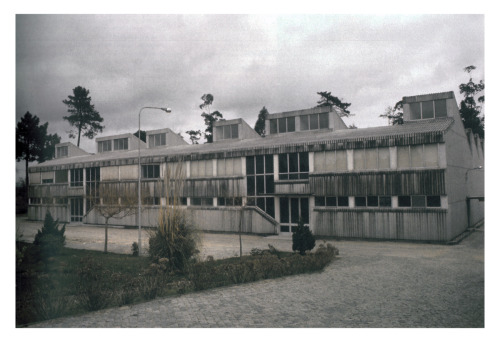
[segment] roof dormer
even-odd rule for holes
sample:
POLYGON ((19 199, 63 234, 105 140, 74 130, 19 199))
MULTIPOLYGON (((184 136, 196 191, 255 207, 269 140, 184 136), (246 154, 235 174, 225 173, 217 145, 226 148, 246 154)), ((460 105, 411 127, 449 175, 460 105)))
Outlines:
POLYGON ((224 141, 231 140, 240 140, 254 138, 259 138, 260 135, 242 119, 224 120, 224 119, 218 121, 214 123, 214 142, 224 141))
POLYGON ((179 135, 168 128, 163 128, 165 129, 161 129, 149 131, 146 132, 146 141, 148 148, 152 148, 170 146, 185 145, 189 144, 179 135))
POLYGON ((60 143, 55 145, 55 158, 57 159, 76 156, 84 155, 88 155, 89 153, 71 143, 72 142, 66 142, 64 143, 60 143))
POLYGON ((458 108, 453 91, 449 91, 449 92, 403 97, 403 117, 404 121, 409 121, 452 117, 458 115, 458 108))
POLYGON ((140 143, 142 148, 146 148, 146 144, 140 140, 134 135, 130 133, 124 133, 126 134, 115 135, 106 137, 96 138, 97 146, 97 153, 103 153, 117 151, 123 151, 134 150, 138 149, 140 143))

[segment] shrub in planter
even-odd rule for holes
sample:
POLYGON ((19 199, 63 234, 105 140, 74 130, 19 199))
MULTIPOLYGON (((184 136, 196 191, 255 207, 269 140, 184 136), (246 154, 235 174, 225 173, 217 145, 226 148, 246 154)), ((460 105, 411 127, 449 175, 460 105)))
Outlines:
POLYGON ((315 239, 311 232, 309 228, 305 226, 301 218, 299 220, 298 226, 296 230, 292 236, 292 247, 293 251, 298 251, 302 255, 304 255, 306 251, 311 250, 315 247, 315 239))
POLYGON ((77 286, 78 290, 78 300, 83 307, 89 311, 99 310, 107 306, 113 298, 112 292, 107 281, 111 276, 110 272, 104 269, 102 264, 91 257, 83 258, 80 262, 80 266, 77 273, 79 278, 77 286))
POLYGON ((58 229, 58 220, 54 220, 52 216, 49 211, 47 211, 42 229, 38 231, 35 237, 34 241, 34 245, 39 247, 40 254, 43 259, 48 258, 59 254, 65 243, 65 225, 60 229, 58 229))

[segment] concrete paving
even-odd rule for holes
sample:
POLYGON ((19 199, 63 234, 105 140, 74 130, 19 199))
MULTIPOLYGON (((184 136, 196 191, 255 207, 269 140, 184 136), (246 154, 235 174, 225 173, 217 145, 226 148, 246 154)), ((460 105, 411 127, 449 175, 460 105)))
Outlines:
MULTIPOLYGON (((73 317, 60 318, 32 325, 31 327, 149 327, 270 327, 484 327, 484 229, 478 229, 459 244, 454 246, 399 242, 348 241, 331 241, 340 251, 340 256, 321 273, 306 274, 227 287, 155 300, 137 305, 108 309, 73 317)), ((239 255, 239 241, 237 235, 219 234, 202 234, 202 254, 217 257, 239 255)), ((102 245, 98 237, 103 234, 103 229, 98 227, 69 226, 66 234, 69 247, 101 249, 102 245)), ((137 230, 110 229, 110 251, 123 251, 129 253, 131 243, 137 240, 137 230)), ((265 248, 269 242, 279 249, 291 250, 291 238, 243 236, 244 251, 248 252, 252 247, 265 248)), ((31 237, 30 223, 20 219, 27 240, 31 237)))

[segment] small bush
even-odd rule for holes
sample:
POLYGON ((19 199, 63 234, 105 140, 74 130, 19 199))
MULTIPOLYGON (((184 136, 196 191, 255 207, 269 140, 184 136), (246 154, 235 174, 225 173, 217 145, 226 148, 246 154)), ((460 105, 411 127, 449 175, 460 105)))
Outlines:
POLYGON ((54 221, 49 211, 47 211, 42 229, 38 231, 35 237, 34 245, 38 246, 40 250, 40 254, 41 258, 45 259, 59 254, 64 246, 65 242, 65 224, 59 231, 58 226, 58 220, 54 221))
POLYGON ((308 227, 304 226, 302 219, 299 219, 298 227, 292 236, 292 247, 293 251, 299 251, 300 255, 304 255, 306 251, 311 250, 315 247, 315 239, 308 227))
POLYGON ((185 269, 190 259, 198 253, 196 240, 193 229, 189 223, 184 212, 180 209, 175 207, 171 208, 167 207, 162 209, 159 217, 157 229, 152 232, 149 239, 149 252, 151 259, 155 262, 162 258, 168 258, 171 268, 183 272, 185 269))
POLYGON ((138 256, 139 254, 139 247, 137 242, 133 242, 131 247, 132 255, 134 256, 138 256))

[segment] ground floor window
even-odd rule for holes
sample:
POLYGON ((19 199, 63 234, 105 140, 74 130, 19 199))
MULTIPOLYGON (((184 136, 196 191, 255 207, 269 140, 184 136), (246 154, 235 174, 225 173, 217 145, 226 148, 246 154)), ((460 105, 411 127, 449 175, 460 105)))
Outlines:
POLYGON ((83 218, 83 198, 79 197, 81 198, 71 198, 70 201, 70 216, 71 214, 70 221, 73 222, 81 222, 83 218))
POLYGON ((193 206, 213 206, 213 198, 211 197, 192 197, 191 199, 191 203, 189 203, 193 206))
POLYGON ((347 196, 316 196, 315 199, 315 207, 348 207, 349 205, 349 201, 347 196))
POLYGON ((269 215, 274 218, 275 218, 274 199, 274 197, 269 197, 262 196, 264 197, 248 197, 247 201, 247 205, 250 206, 256 206, 263 210, 264 211, 269 215))
POLYGON ((223 197, 219 197, 218 200, 218 206, 241 206, 242 204, 242 198, 240 197, 231 197, 227 198, 223 197))
POLYGON ((436 207, 441 207, 441 198, 442 197, 438 196, 412 195, 414 196, 398 196, 398 207, 411 207, 415 208, 436 207))
POLYGON ((279 201, 280 207, 280 232, 284 233, 288 233, 295 232, 299 222, 300 217, 301 218, 305 226, 309 226, 309 199, 306 197, 302 197, 298 198, 294 197, 280 197, 279 201))

